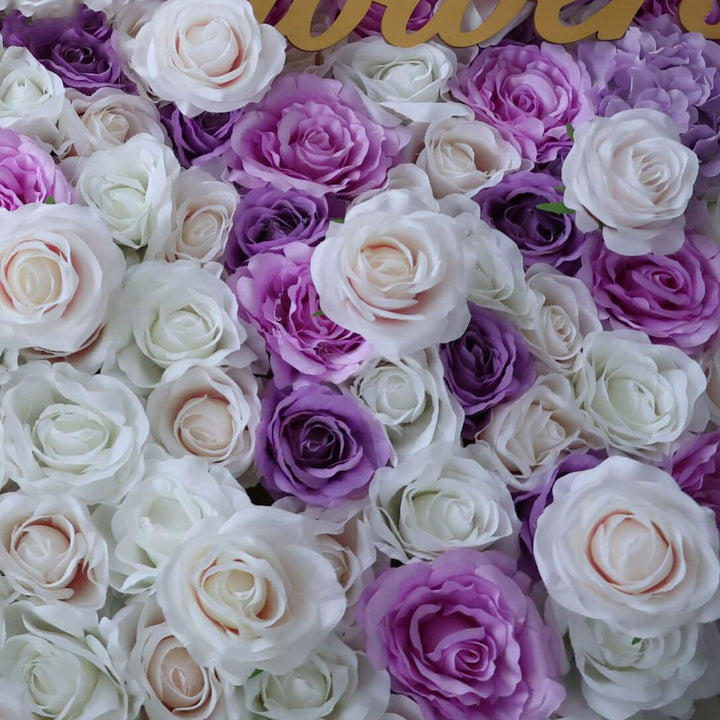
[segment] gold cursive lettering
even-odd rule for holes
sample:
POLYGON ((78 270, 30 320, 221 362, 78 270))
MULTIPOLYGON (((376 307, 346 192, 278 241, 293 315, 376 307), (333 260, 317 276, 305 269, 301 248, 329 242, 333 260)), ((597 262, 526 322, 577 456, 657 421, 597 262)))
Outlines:
POLYGON ((684 28, 690 32, 698 32, 702 34, 707 38, 716 40, 720 39, 720 26, 717 22, 709 23, 708 17, 715 10, 713 0, 681 0, 679 7, 678 16, 684 28))
POLYGON ((595 35, 602 40, 611 40, 621 38, 627 31, 634 17, 642 5, 643 0, 613 0, 607 5, 584 21, 576 25, 570 25, 563 22, 560 17, 560 12, 562 8, 572 4, 575 0, 537 0, 537 6, 535 12, 535 25, 537 33, 546 40, 553 43, 564 44, 574 42, 595 35))

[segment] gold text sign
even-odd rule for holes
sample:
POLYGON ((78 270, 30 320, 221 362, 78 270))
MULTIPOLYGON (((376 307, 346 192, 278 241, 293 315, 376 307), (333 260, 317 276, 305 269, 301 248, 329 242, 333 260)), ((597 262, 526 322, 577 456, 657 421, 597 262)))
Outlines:
MULTIPOLYGON (((509 25, 526 4, 526 0, 500 0, 494 11, 479 27, 469 30, 462 30, 462 19, 471 0, 444 0, 436 9, 434 15, 423 28, 409 33, 406 26, 420 0, 347 0, 332 25, 316 36, 312 32, 313 18, 322 0, 293 0, 288 10, 276 27, 297 48, 307 51, 318 51, 332 46, 346 37, 355 29, 365 16, 373 2, 384 7, 381 31, 387 42, 398 47, 412 47, 436 37, 448 45, 455 47, 469 47, 486 41, 509 25)), ((566 24, 561 19, 561 9, 573 4, 574 0, 532 0, 535 4, 534 19, 537 32, 544 39, 553 43, 565 44, 594 36, 602 40, 618 39, 626 33, 643 0, 614 0, 577 25, 566 24)), ((705 20, 713 10, 713 0, 680 0, 679 19, 686 30, 700 33, 711 39, 720 39, 720 24, 710 24, 705 20)), ((265 20, 275 4, 275 0, 250 0, 260 23, 265 20)))

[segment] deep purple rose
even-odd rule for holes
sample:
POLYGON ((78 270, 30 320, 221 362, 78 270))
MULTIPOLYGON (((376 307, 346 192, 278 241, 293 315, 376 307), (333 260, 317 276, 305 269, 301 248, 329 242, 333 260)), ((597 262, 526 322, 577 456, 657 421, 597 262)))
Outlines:
POLYGON ((262 415, 257 437, 257 462, 264 486, 273 497, 294 496, 311 505, 331 508, 345 500, 363 498, 375 471, 389 463, 391 448, 383 427, 378 420, 351 397, 320 383, 312 382, 283 392, 271 384, 262 400, 262 415))
POLYGON ((530 579, 517 571, 513 560, 496 551, 480 552, 464 548, 445 553, 433 562, 414 563, 386 570, 362 594, 357 611, 358 623, 366 635, 368 656, 372 664, 390 673, 393 691, 411 696, 419 703, 427 720, 546 720, 563 700, 565 693, 559 681, 561 648, 558 636, 546 626, 528 594, 530 579))
POLYGON ((702 506, 708 507, 714 511, 717 524, 720 529, 720 429, 713 432, 702 434, 692 437, 676 450, 669 464, 668 470, 675 479, 682 490, 702 506))
POLYGON ((481 209, 483 220, 515 241, 522 253, 526 268, 538 262, 550 264, 571 275, 579 266, 579 259, 585 235, 577 229, 571 216, 539 209, 537 205, 562 202, 563 194, 560 179, 549 173, 525 171, 509 174, 498 185, 481 191, 475 198, 481 209))
MULTIPOLYGON (((380 4, 373 2, 365 16, 355 29, 355 33, 362 37, 381 35, 381 26, 385 8, 380 4)), ((420 30, 427 25, 434 15, 436 6, 443 0, 419 0, 416 5, 411 14, 407 26, 407 30, 412 32, 420 30)), ((343 7, 347 2, 347 0, 336 0, 339 7, 343 7)))
MULTIPOLYGON (((634 21, 639 24, 643 24, 651 20, 655 17, 663 15, 669 15, 676 19, 678 12, 678 7, 681 0, 645 0, 634 21)), ((706 18, 707 23, 714 24, 720 20, 720 8, 716 3, 706 18)))
POLYGON ((7 129, 0 129, 0 207, 10 211, 26 204, 40 202, 71 203, 74 199, 74 194, 71 186, 50 155, 37 145, 34 139, 7 129))
POLYGON ((656 342, 673 344, 688 352, 699 349, 716 335, 720 327, 720 250, 715 242, 701 235, 689 234, 679 252, 665 256, 650 254, 635 256, 618 255, 612 252, 602 243, 597 244, 587 259, 582 275, 591 274, 590 288, 602 318, 607 318, 613 328, 629 328, 643 331, 656 342))
POLYGON ((233 272, 250 257, 258 253, 281 252, 286 245, 298 241, 313 247, 324 238, 330 223, 332 210, 333 216, 344 215, 344 203, 328 201, 327 197, 315 197, 296 190, 281 191, 273 186, 253 189, 243 196, 234 216, 233 225, 225 252, 225 266, 233 272))
POLYGON ((371 118, 361 100, 357 89, 334 80, 320 78, 310 74, 289 74, 278 78, 267 95, 258 103, 247 107, 234 128, 226 157, 229 167, 227 178, 247 188, 261 187, 269 183, 281 190, 299 189, 309 194, 319 196, 333 193, 345 198, 352 198, 364 191, 379 187, 385 182, 388 170, 398 161, 400 151, 410 138, 407 130, 401 127, 391 128, 379 124, 371 118))
POLYGON ((25 46, 40 63, 60 77, 64 84, 88 95, 103 87, 119 88, 126 91, 135 92, 135 86, 123 73, 113 41, 112 29, 105 23, 105 15, 80 5, 73 16, 65 18, 48 18, 30 19, 15 11, 9 14, 2 22, 2 38, 5 46, 25 46))
POLYGON ((185 115, 172 103, 159 108, 161 119, 172 141, 177 156, 183 167, 187 168, 193 165, 202 166, 213 158, 221 156, 229 145, 230 137, 235 124, 240 115, 240 110, 224 113, 203 112, 192 118, 185 115))
POLYGON ((586 94, 590 87, 590 78, 583 64, 578 62, 561 46, 543 43, 539 46, 509 43, 484 49, 469 66, 463 68, 450 83, 451 91, 456 98, 470 106, 477 118, 495 127, 531 162, 544 163, 554 160, 571 146, 567 125, 576 127, 592 118, 595 112, 586 94))
POLYGON ((310 270, 311 248, 301 243, 294 243, 285 247, 283 253, 267 253, 255 255, 227 281, 238 298, 241 316, 256 327, 265 339, 277 385, 284 386, 294 382, 298 373, 338 384, 351 376, 365 359, 373 352, 371 346, 359 335, 337 325, 322 313, 317 292, 311 278, 310 270))
POLYGON ((533 383, 536 376, 533 359, 524 339, 514 325, 492 310, 470 303, 471 320, 464 334, 455 341, 440 346, 440 356, 445 370, 445 381, 450 391, 460 403, 466 416, 462 432, 463 439, 473 441, 479 432, 489 421, 492 408, 522 395, 533 383))
POLYGON ((536 580, 541 580, 534 560, 533 543, 538 519, 547 506, 553 501, 553 488, 558 479, 568 474, 593 468, 600 464, 604 458, 604 454, 592 452, 588 453, 577 452, 567 456, 556 466, 538 476, 539 484, 532 489, 517 495, 514 498, 516 512, 522 523, 520 533, 522 556, 521 561, 523 570, 536 580))

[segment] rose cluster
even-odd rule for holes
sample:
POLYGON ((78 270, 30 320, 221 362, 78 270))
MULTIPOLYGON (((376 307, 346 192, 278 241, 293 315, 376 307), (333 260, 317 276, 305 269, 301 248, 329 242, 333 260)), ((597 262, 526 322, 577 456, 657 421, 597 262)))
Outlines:
MULTIPOLYGON (((535 37, 528 2, 514 22, 481 46, 455 50, 432 39, 410 48, 391 47, 381 36, 384 7, 374 2, 350 38, 319 54, 293 49, 276 28, 292 4, 281 0, 261 24, 247 0, 0 0, 0 718, 8 720, 712 720, 720 715, 720 55, 717 43, 681 29, 676 2, 645 2, 624 39, 556 46, 535 37)), ((313 34, 327 31, 351 0, 324 0, 314 15, 313 34)), ((473 0, 463 21, 467 30, 490 19, 496 0, 473 0)), ((567 6, 565 21, 582 22, 608 4, 601 1, 567 6)), ((408 22, 419 31, 442 3, 421 0, 408 22)))

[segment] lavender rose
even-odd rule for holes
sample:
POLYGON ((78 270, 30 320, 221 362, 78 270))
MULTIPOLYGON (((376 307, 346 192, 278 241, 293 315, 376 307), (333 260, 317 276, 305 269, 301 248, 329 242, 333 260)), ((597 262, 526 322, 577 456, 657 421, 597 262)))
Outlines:
POLYGON ((675 479, 682 490, 702 506, 708 507, 714 511, 717 524, 720 529, 720 429, 710 433, 701 434, 690 438, 676 450, 668 464, 668 470, 675 479))
POLYGON ((450 84, 453 95, 473 109, 477 118, 495 127, 517 147, 523 157, 538 163, 553 161, 572 145, 567 130, 568 123, 575 127, 593 118, 593 107, 585 95, 590 88, 590 78, 583 64, 578 62, 562 47, 545 43, 539 46, 510 43, 483 50, 471 64, 460 71, 450 84))
POLYGON ((407 129, 385 127, 372 119, 365 108, 356 89, 334 80, 324 79, 308 74, 290 74, 279 78, 261 102, 248 107, 234 128, 226 157, 229 166, 228 179, 248 188, 261 187, 269 183, 281 190, 298 189, 317 196, 334 193, 342 197, 354 197, 363 191, 379 187, 385 182, 388 169, 396 163, 400 150, 409 140, 407 129))
POLYGON ((333 383, 339 383, 351 376, 372 352, 371 346, 359 335, 339 326, 321 312, 318 295, 311 278, 310 269, 311 248, 304 244, 295 242, 285 247, 283 253, 263 253, 252 257, 247 266, 239 269, 228 281, 238 299, 241 316, 255 326, 265 339, 277 385, 289 385, 300 373, 333 383))
POLYGON ((294 189, 285 192, 269 186, 252 190, 242 198, 234 217, 233 226, 225 252, 225 264, 229 271, 234 271, 250 257, 258 253, 279 252, 288 244, 299 241, 311 246, 318 244, 324 237, 329 226, 331 210, 344 214, 337 203, 329 203, 326 197, 316 197, 294 189))
POLYGON ((391 453, 390 445, 382 425, 366 410, 360 407, 352 397, 340 394, 327 385, 307 382, 284 394, 271 384, 262 402, 262 417, 257 439, 257 462, 264 486, 275 497, 292 495, 311 505, 331 508, 347 499, 364 498, 375 471, 388 463, 391 453))
POLYGON ((182 166, 187 168, 193 165, 202 166, 214 158, 222 155, 229 145, 231 133, 240 114, 239 110, 220 113, 203 112, 193 117, 182 114, 177 106, 171 103, 160 108, 161 120, 171 139, 177 156, 182 166))
POLYGON ((410 696, 418 702, 427 720, 546 720, 563 700, 564 692, 557 680, 560 672, 560 640, 543 622, 528 593, 530 579, 516 571, 514 560, 496 551, 480 552, 464 548, 444 553, 434 562, 409 564, 388 570, 363 592, 358 608, 358 621, 367 638, 367 654, 375 667, 387 669, 391 676, 393 690, 410 696))
POLYGON ((702 236, 690 234, 681 248, 676 253, 665 256, 650 254, 627 256, 616 254, 598 242, 595 252, 588 257, 586 270, 592 274, 590 289, 602 316, 608 317, 612 329, 627 328, 645 331, 654 341, 676 345, 687 352, 699 349, 720 330, 720 250, 715 242, 702 236))
POLYGON ((136 90, 131 81, 123 74, 118 56, 112 41, 112 30, 105 22, 105 15, 80 5, 73 16, 65 18, 45 18, 30 20, 16 11, 8 15, 2 23, 2 38, 5 45, 26 47, 40 63, 60 77, 65 85, 90 95, 101 87, 113 87, 131 91, 136 90))
POLYGON ((8 129, 0 129, 0 207, 9 210, 13 210, 23 205, 52 200, 57 203, 71 203, 75 195, 69 183, 51 157, 31 138, 8 129))
POLYGON ((492 310, 470 303, 469 307, 471 316, 470 324, 464 334, 453 342, 441 345, 440 354, 445 372, 445 380, 448 387, 463 408, 466 417, 462 432, 462 437, 471 442, 489 421, 491 408, 522 395, 533 383, 536 377, 533 359, 522 336, 514 325, 492 310))
POLYGON ((561 180, 550 173, 525 171, 507 175, 499 185, 481 191, 475 198, 481 209, 482 217, 487 223, 512 239, 521 250, 526 268, 538 262, 550 264, 565 272, 571 273, 579 267, 579 259, 585 235, 577 229, 570 214, 560 214, 540 209, 538 205, 562 202, 561 180))

